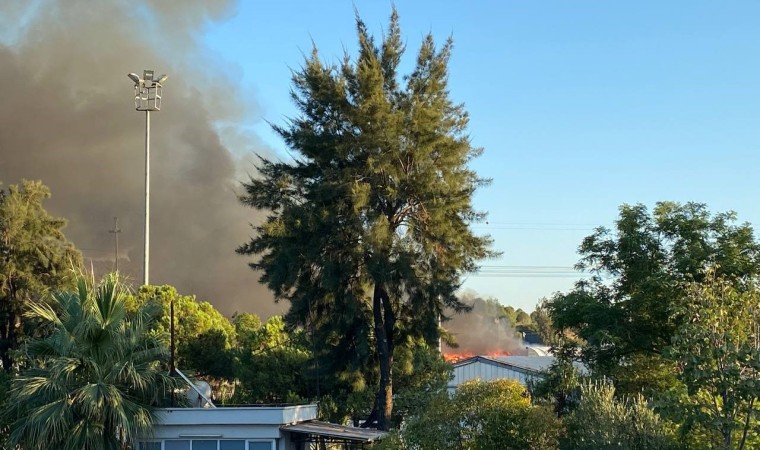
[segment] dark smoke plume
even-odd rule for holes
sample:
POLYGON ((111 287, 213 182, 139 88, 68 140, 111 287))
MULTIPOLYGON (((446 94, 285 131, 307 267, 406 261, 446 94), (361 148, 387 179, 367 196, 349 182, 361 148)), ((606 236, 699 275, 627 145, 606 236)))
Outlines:
POLYGON ((125 74, 150 69, 171 75, 165 84, 162 110, 151 115, 152 192, 151 197, 151 284, 174 284, 179 291, 211 302, 224 313, 249 310, 265 316, 282 311, 234 249, 251 235, 248 224, 256 220, 251 211, 236 202, 236 153, 263 150, 254 140, 233 154, 223 142, 240 141, 240 136, 221 135, 216 124, 242 122, 250 108, 236 93, 242 91, 215 68, 220 65, 199 43, 204 26, 234 13, 227 0, 72 0, 32 2, 0 1, 0 179, 5 185, 38 178, 50 187, 54 197, 46 206, 53 213, 70 219, 66 232, 98 271, 110 270, 114 261, 113 216, 118 216, 121 229, 119 267, 137 284, 141 280, 143 212, 144 114, 134 111, 132 85, 125 74))

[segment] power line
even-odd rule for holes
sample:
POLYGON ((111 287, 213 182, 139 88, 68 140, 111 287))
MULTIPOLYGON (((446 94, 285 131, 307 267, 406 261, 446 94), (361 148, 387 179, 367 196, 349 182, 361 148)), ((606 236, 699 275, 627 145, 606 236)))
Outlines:
POLYGON ((590 274, 578 271, 572 266, 529 265, 528 265, 485 265, 480 267, 478 271, 469 274, 469 276, 478 277, 524 278, 585 278, 591 276, 590 274))
POLYGON ((571 274, 550 274, 512 273, 474 273, 467 275, 471 277, 490 278, 587 278, 591 276, 590 274, 579 273, 571 274))
POLYGON ((501 222, 485 221, 487 222, 471 224, 471 228, 477 229, 519 230, 540 231, 584 231, 591 232, 599 228, 599 224, 589 223, 574 223, 552 222, 501 222))
POLYGON ((535 270, 550 269, 571 270, 575 270, 574 266, 563 266, 541 265, 483 265, 479 267, 482 269, 526 269, 535 270))

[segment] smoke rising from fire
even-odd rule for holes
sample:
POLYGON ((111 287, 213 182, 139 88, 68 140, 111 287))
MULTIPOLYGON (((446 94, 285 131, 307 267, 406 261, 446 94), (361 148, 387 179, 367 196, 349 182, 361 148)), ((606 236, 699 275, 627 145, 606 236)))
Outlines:
POLYGON ((265 316, 282 311, 246 264, 246 259, 233 253, 236 247, 247 240, 251 231, 248 224, 256 220, 251 210, 238 204, 236 172, 240 172, 236 154, 265 150, 248 136, 248 147, 230 152, 224 142, 241 141, 241 136, 222 136, 214 124, 240 122, 250 113, 250 103, 239 99, 240 90, 217 67, 222 64, 204 50, 199 40, 205 25, 233 14, 231 0, 114 0, 94 2, 88 0, 42 1, 35 2, 1 2, 0 16, 0 179, 5 185, 18 183, 23 178, 41 180, 50 187, 54 197, 45 205, 48 210, 69 220, 66 233, 100 272, 111 269, 114 257, 113 217, 119 216, 119 269, 136 282, 141 281, 144 180, 144 114, 134 111, 132 84, 125 74, 150 69, 171 76, 165 85, 162 111, 151 114, 151 284, 174 284, 180 292, 210 301, 224 313, 249 310, 265 316))
POLYGON ((452 315, 450 321, 445 322, 443 326, 455 339, 458 348, 452 348, 444 344, 442 350, 443 354, 453 354, 470 356, 475 355, 503 354, 520 355, 526 354, 525 344, 519 336, 510 321, 505 315, 502 306, 494 301, 486 301, 480 298, 476 294, 465 292, 461 297, 462 301, 473 307, 472 312, 452 315))

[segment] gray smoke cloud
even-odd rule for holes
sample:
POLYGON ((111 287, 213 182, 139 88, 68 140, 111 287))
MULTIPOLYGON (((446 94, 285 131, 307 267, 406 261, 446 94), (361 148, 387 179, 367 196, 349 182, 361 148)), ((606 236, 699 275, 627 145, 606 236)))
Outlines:
POLYGON ((473 307, 471 312, 451 315, 451 319, 442 325, 454 336, 458 348, 452 348, 444 344, 442 351, 445 354, 472 355, 504 354, 517 355, 527 355, 526 345, 519 336, 509 320, 504 315, 502 308, 498 303, 485 301, 473 292, 464 292, 460 297, 461 301, 473 307))
POLYGON ((134 111, 132 84, 125 74, 150 69, 171 75, 165 84, 162 111, 151 114, 151 284, 173 284, 179 291, 212 302, 221 312, 250 311, 265 316, 283 311, 265 287, 258 285, 258 275, 246 267, 247 259, 234 253, 235 248, 249 238, 256 214, 236 202, 239 174, 253 168, 239 164, 243 151, 266 151, 253 137, 236 134, 234 125, 221 132, 218 123, 233 124, 245 120, 256 106, 238 98, 241 90, 218 69, 220 63, 199 44, 203 26, 234 14, 233 2, 225 0, 114 0, 93 2, 89 0, 0 2, 0 181, 7 185, 26 179, 40 179, 52 189, 53 197, 46 205, 49 211, 70 220, 66 233, 84 253, 87 264, 92 261, 98 271, 110 270, 114 260, 113 217, 118 216, 120 229, 119 269, 137 283, 141 280, 144 182, 144 113, 134 111), (247 148, 230 151, 224 142, 248 142, 247 148))

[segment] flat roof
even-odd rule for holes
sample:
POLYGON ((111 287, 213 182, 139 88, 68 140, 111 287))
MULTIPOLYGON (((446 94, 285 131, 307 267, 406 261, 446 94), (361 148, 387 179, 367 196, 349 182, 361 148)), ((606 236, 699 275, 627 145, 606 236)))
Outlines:
POLYGON ((365 443, 371 443, 386 436, 387 432, 376 430, 378 429, 352 427, 314 420, 310 420, 290 425, 284 425, 280 427, 281 430, 306 434, 323 437, 335 440, 365 443))

